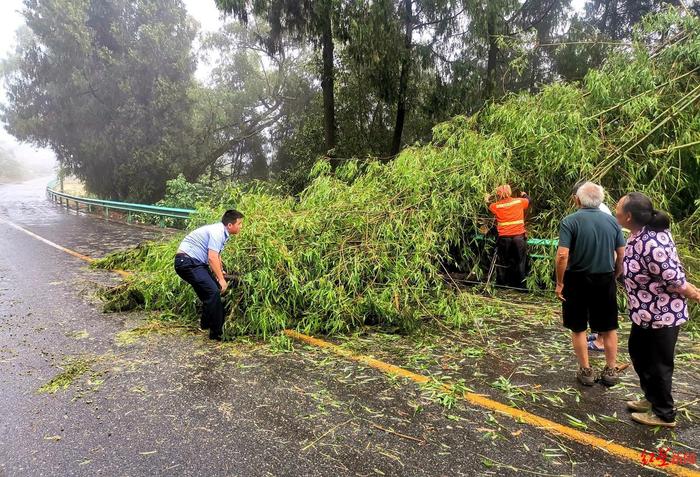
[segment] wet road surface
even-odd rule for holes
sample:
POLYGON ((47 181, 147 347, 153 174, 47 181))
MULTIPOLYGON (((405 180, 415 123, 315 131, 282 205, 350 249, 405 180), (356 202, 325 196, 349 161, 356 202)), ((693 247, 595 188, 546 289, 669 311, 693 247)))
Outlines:
MULTIPOLYGON (((659 475, 654 471, 481 409, 458 403, 449 408, 438 403, 434 392, 384 375, 312 348, 296 345, 293 352, 278 354, 276 348, 257 342, 212 343, 194 329, 147 321, 141 314, 103 314, 94 295, 97 286, 119 282, 112 273, 87 269, 84 263, 0 222, 0 369, 0 475, 199 475, 269 476, 378 475, 659 475)), ((158 237, 162 232, 112 223, 59 208, 43 199, 44 180, 22 185, 0 185, 0 216, 59 244, 93 257, 158 237)), ((416 367, 416 360, 409 359, 421 346, 406 340, 413 350, 392 347, 368 337, 367 349, 399 364, 416 367)))
POLYGON ((171 233, 154 228, 131 226, 121 223, 103 220, 97 215, 90 215, 53 204, 46 200, 45 187, 51 178, 41 178, 22 184, 0 184, 0 217, 26 228, 39 235, 58 244, 94 258, 99 258, 112 251, 130 247, 148 240, 156 240, 171 233))

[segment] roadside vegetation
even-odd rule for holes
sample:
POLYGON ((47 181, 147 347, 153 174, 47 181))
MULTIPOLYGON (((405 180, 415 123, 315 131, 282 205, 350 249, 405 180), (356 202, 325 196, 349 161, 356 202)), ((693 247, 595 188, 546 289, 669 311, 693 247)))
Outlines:
MULTIPOLYGON (((458 270, 475 280, 482 278, 480 233, 487 222, 482 196, 504 180, 531 194, 533 202, 529 223, 531 237, 556 237, 559 219, 571 209, 570 186, 582 177, 602 182, 609 194, 609 206, 627 191, 638 190, 648 194, 675 218, 674 231, 692 280, 698 278, 697 244, 700 240, 700 213, 696 200, 700 195, 700 169, 697 159, 700 133, 698 56, 700 52, 700 19, 672 10, 645 19, 635 31, 633 45, 618 48, 601 68, 589 71, 581 84, 553 83, 537 93, 517 93, 490 104, 472 116, 458 116, 434 127, 430 144, 406 148, 393 161, 346 161, 334 168, 331 159, 320 160, 312 167, 308 186, 297 196, 286 195, 269 183, 228 184, 211 190, 199 204, 191 228, 218 220, 225 209, 235 207, 246 214, 244 230, 226 249, 223 258, 227 270, 239 273, 243 284, 226 295, 228 316, 226 335, 253 334, 267 337, 288 326, 314 333, 345 332, 364 324, 379 324, 405 332, 434 317, 454 327, 471 326, 480 308, 474 294, 456 292, 446 272, 458 270)), ((195 294, 170 270, 180 237, 166 243, 153 244, 103 259, 97 266, 130 269, 136 272, 126 285, 113 291, 110 299, 122 308, 137 305, 170 316, 196 317, 195 294)), ((543 250, 545 258, 535 261, 528 285, 535 291, 552 287, 552 251, 543 250)))

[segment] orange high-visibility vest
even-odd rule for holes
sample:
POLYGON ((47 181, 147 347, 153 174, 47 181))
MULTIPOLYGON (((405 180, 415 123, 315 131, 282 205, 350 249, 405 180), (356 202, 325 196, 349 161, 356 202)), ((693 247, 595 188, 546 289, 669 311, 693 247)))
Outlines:
POLYGON ((496 202, 490 205, 489 210, 496 216, 498 236, 505 237, 521 235, 526 233, 524 217, 524 211, 529 207, 529 200, 525 198, 514 198, 510 197, 496 202))

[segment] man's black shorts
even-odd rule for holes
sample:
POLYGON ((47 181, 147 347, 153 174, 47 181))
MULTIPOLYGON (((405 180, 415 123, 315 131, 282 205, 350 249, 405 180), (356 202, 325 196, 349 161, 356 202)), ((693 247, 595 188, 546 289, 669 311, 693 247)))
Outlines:
POLYGON ((614 273, 591 274, 566 271, 564 278, 563 295, 565 299, 562 309, 564 327, 575 332, 585 331, 589 325, 591 329, 600 332, 618 329, 618 313, 616 295, 616 283, 614 273))

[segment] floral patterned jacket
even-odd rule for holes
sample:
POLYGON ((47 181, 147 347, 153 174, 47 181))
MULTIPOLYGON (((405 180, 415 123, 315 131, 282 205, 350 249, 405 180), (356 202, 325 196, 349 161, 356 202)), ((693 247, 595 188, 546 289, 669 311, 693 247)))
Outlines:
POLYGON ((684 269, 678 257, 676 246, 669 231, 654 232, 646 227, 628 238, 624 258, 624 282, 628 297, 628 307, 631 320, 636 324, 644 328, 657 328, 678 326, 688 321, 688 311, 686 299, 677 292, 686 286, 686 277, 684 269))

